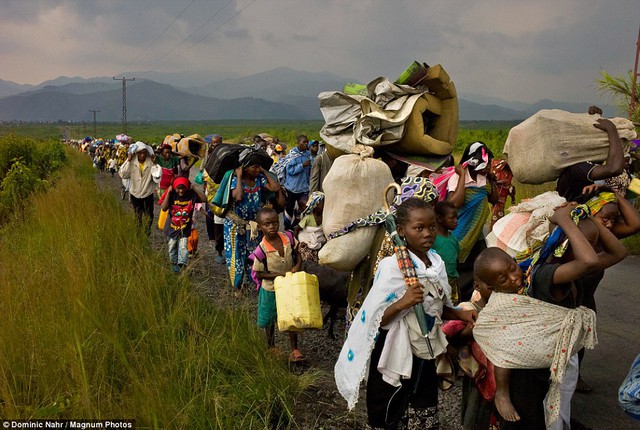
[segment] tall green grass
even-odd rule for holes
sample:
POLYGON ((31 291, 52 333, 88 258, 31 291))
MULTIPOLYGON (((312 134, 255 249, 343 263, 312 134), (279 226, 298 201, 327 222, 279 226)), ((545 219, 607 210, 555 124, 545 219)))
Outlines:
POLYGON ((294 399, 310 382, 310 375, 291 375, 284 363, 266 353, 266 342, 246 312, 214 308, 208 301, 192 291, 187 278, 169 273, 165 257, 150 249, 147 237, 137 229, 132 218, 111 193, 97 191, 89 160, 78 154, 71 156, 74 169, 68 169, 53 189, 33 197, 26 222, 5 227, 0 236, 0 416, 4 418, 136 418, 139 428, 216 429, 238 428, 257 429, 286 427, 290 421, 294 399))

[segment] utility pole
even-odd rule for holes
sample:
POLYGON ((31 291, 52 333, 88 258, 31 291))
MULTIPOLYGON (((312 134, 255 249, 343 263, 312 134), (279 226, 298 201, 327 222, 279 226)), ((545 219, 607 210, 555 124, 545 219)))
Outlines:
POLYGON ((93 113, 93 132, 94 138, 97 138, 96 117, 96 113, 98 112, 102 112, 99 110, 88 110, 93 113))
POLYGON ((124 78, 126 77, 119 78, 113 77, 113 80, 122 80, 122 123, 123 133, 127 133, 127 118, 126 97, 126 81, 135 81, 135 77, 133 78, 124 78))
POLYGON ((634 70, 632 78, 631 97, 629 109, 629 117, 631 117, 635 111, 636 103, 638 102, 637 98, 636 89, 638 75, 638 65, 640 50, 640 25, 639 27, 638 40, 636 46, 636 50, 635 63, 634 70))

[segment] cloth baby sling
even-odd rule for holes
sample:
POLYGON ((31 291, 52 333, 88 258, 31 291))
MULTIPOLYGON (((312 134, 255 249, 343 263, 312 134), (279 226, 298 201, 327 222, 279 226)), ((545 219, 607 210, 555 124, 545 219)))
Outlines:
MULTIPOLYGON (((527 369, 550 368, 550 386, 547 397, 545 416, 547 427, 559 418, 560 408, 560 397, 559 384, 563 381, 565 370, 571 356, 582 348, 593 349, 597 343, 595 312, 583 306, 571 309, 541 301, 528 295, 532 280, 536 272, 547 260, 550 255, 562 256, 568 246, 568 242, 560 227, 556 227, 543 246, 528 259, 519 264, 525 271, 524 288, 517 294, 493 293, 487 305, 480 314, 473 330, 474 338, 490 361, 497 367, 527 369)), ((576 224, 590 215, 589 207, 580 205, 573 209, 571 216, 576 224)))

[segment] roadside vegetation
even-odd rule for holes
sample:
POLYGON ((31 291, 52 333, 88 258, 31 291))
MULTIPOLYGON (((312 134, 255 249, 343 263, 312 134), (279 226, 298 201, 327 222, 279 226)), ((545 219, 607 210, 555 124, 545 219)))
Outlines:
POLYGON ((28 197, 34 192, 46 190, 51 183, 60 168, 65 164, 67 156, 61 143, 54 140, 37 140, 27 137, 11 134, 0 137, 0 227, 8 222, 16 219, 24 220, 28 197))
POLYGON ((147 237, 136 228, 133 218, 110 191, 98 191, 90 160, 85 155, 69 151, 69 167, 63 169, 54 187, 31 196, 22 221, 7 224, 0 234, 0 416, 7 418, 135 418, 139 428, 213 429, 244 428, 250 429, 285 428, 291 423, 294 399, 313 380, 313 374, 293 375, 282 360, 268 354, 263 337, 245 311, 215 308, 206 298, 192 289, 187 277, 176 276, 165 267, 165 258, 150 248, 147 237))

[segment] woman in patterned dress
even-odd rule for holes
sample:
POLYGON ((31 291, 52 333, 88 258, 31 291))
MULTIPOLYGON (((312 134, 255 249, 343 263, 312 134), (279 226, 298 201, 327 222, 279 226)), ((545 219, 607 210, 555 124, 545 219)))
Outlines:
POLYGON ((263 205, 263 190, 277 192, 280 188, 278 182, 270 176, 260 164, 261 157, 254 151, 250 151, 241 155, 241 166, 236 169, 230 186, 234 203, 224 222, 224 244, 226 261, 232 286, 238 290, 242 287, 245 274, 250 274, 250 267, 247 262, 247 258, 255 249, 258 243, 257 238, 257 229, 253 235, 249 222, 255 220, 258 211, 263 205))

